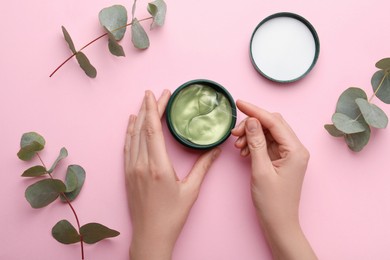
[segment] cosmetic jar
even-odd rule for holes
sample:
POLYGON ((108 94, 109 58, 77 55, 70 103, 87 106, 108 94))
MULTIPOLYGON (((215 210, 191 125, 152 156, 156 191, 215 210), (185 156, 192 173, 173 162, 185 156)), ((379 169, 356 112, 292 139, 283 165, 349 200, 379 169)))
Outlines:
POLYGON ((171 96, 166 109, 166 119, 168 128, 175 139, 185 146, 194 149, 210 149, 219 145, 225 141, 229 136, 236 123, 236 108, 235 103, 229 92, 222 86, 214 81, 202 79, 197 79, 185 83, 176 89, 171 96))

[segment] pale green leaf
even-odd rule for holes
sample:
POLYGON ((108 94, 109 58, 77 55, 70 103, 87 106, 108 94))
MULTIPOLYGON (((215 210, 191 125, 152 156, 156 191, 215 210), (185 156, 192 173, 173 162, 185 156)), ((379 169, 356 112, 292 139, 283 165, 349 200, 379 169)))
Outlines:
POLYGON ((102 9, 99 14, 99 20, 101 25, 106 28, 114 35, 116 41, 118 41, 122 39, 123 38, 126 31, 126 26, 128 18, 127 13, 127 11, 125 7, 121 5, 113 5, 113 6, 102 9))
POLYGON ((61 148, 60 152, 57 158, 51 167, 48 172, 51 173, 52 173, 60 161, 68 156, 68 152, 65 147, 61 148))
POLYGON ((24 133, 21 138, 20 147, 23 148, 33 143, 33 142, 37 142, 38 143, 43 147, 45 146, 45 139, 39 134, 35 132, 27 132, 29 133, 24 133))
POLYGON ((68 170, 66 174, 65 181, 66 189, 66 193, 69 193, 75 191, 78 187, 78 178, 75 171, 69 170, 68 170))
POLYGON ((52 229, 52 236, 59 242, 63 244, 73 244, 79 242, 80 242, 81 238, 74 226, 68 221, 66 220, 62 220, 58 222, 57 222, 55 226, 52 229))
POLYGON ((367 126, 365 131, 358 133, 350 134, 346 134, 344 137, 345 140, 350 150, 357 152, 361 151, 368 143, 370 138, 371 132, 370 128, 367 126))
POLYGON ((97 73, 96 69, 94 68, 84 53, 80 52, 77 52, 76 54, 76 58, 80 66, 89 77, 94 78, 96 77, 97 73))
POLYGON ((120 233, 105 226, 98 223, 88 223, 80 228, 80 233, 83 237, 83 241, 88 244, 93 244, 107 238, 114 237, 118 236, 120 233))
POLYGON ((35 156, 36 152, 42 150, 44 147, 39 143, 35 141, 34 141, 28 145, 21 148, 17 154, 18 158, 24 161, 26 161, 30 160, 35 156))
POLYGON ((382 70, 386 70, 390 69, 390 58, 386 58, 382 59, 375 64, 376 67, 382 70))
POLYGON ((108 46, 111 53, 112 54, 116 56, 125 56, 125 54, 123 48, 116 40, 113 34, 105 27, 104 28, 108 35, 108 46))
POLYGON ((131 30, 132 36, 132 42, 135 47, 139 49, 146 49, 148 48, 150 44, 148 36, 145 31, 144 29, 136 18, 134 18, 132 22, 131 30))
MULTIPOLYGON (((65 194, 67 198, 69 201, 73 201, 79 194, 84 183, 86 175, 85 171, 81 166, 77 165, 69 165, 67 171, 67 175, 70 174, 75 174, 77 178, 77 188, 71 192, 65 192, 65 194)), ((65 198, 64 199, 61 195, 61 199, 64 203, 66 201, 65 198)))
POLYGON ((390 82, 389 73, 385 73, 385 72, 381 70, 382 71, 377 71, 373 76, 371 80, 372 87, 375 94, 381 101, 387 104, 390 104, 390 82))
POLYGON ((76 50, 74 44, 70 35, 64 26, 62 26, 62 30, 65 40, 68 44, 69 47, 73 54, 77 53, 76 52, 76 50))
POLYGON ((39 166, 34 166, 30 168, 23 172, 22 177, 36 177, 41 176, 48 173, 45 167, 38 165, 39 166))
POLYGON ((340 137, 344 136, 344 133, 336 128, 333 124, 326 124, 325 126, 324 124, 324 128, 328 131, 328 133, 334 137, 340 137))
POLYGON ((152 29, 159 26, 163 26, 165 21, 167 7, 166 3, 162 0, 157 0, 148 4, 147 11, 152 15, 153 19, 153 21, 150 27, 152 29))
POLYGON ((360 110, 358 106, 355 101, 358 98, 362 98, 367 100, 367 96, 365 92, 361 89, 359 88, 352 87, 347 89, 340 95, 340 96, 338 100, 336 108, 336 112, 339 113, 346 115, 351 118, 357 118, 360 114, 360 110))
POLYGON ((353 119, 348 116, 341 113, 334 113, 332 117, 332 121, 335 127, 339 130, 347 134, 350 134, 357 133, 365 131, 365 128, 363 124, 357 120, 353 119))
POLYGON ((25 196, 27 200, 33 208, 40 208, 44 207, 48 205, 57 199, 61 192, 65 192, 66 188, 64 184, 61 180, 53 179, 45 179, 35 183, 31 185, 26 189, 25 196))
POLYGON ((366 122, 371 126, 377 128, 386 128, 388 123, 388 118, 384 111, 374 104, 369 103, 368 101, 364 99, 358 98, 356 101, 366 122))

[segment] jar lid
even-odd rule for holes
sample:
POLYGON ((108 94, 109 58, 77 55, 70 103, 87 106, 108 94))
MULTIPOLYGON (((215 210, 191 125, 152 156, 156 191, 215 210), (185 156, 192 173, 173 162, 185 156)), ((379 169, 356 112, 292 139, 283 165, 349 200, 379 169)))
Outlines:
POLYGON ((287 12, 281 12, 269 16, 260 22, 253 33, 250 42, 250 57, 253 65, 259 73, 268 79, 276 82, 287 83, 296 81, 307 75, 312 69, 316 63, 319 55, 320 47, 319 39, 317 33, 314 28, 306 19, 299 15, 287 12))

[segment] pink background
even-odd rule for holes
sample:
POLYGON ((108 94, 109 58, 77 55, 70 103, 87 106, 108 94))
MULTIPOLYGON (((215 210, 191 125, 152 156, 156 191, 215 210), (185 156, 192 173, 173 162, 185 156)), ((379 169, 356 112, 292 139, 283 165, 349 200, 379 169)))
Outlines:
MULTIPOLYGON (((146 89, 151 89, 158 95, 166 88, 173 90, 186 81, 199 78, 214 80, 226 87, 234 97, 252 102, 268 110, 282 113, 312 154, 302 193, 301 208, 301 222, 307 236, 320 259, 389 259, 390 231, 390 174, 387 167, 390 150, 390 130, 374 130, 369 145, 360 153, 351 153, 342 140, 328 136, 322 125, 329 122, 337 100, 342 91, 351 86, 361 87, 371 96, 370 78, 375 71, 374 62, 389 55, 389 41, 388 2, 384 0, 362 1, 260 1, 250 0, 230 2, 220 0, 208 1, 203 0, 167 1, 168 9, 166 24, 163 28, 150 32, 151 48, 143 52, 132 49, 129 33, 122 42, 128 57, 116 59, 106 49, 106 40, 100 40, 84 51, 98 70, 98 78, 90 79, 79 69, 75 59, 68 63, 52 78, 47 77, 70 53, 62 36, 61 24, 67 28, 78 48, 102 33, 97 17, 98 12, 103 8, 114 4, 123 4, 131 11, 132 1, 96 0, 39 1, 15 0, 2 2, 0 21, 1 34, 0 65, 1 92, 0 96, 1 142, 0 154, 2 175, 1 210, 0 259, 80 259, 78 244, 67 246, 54 241, 50 232, 53 225, 61 219, 74 220, 68 207, 58 202, 39 210, 32 209, 24 198, 24 191, 33 180, 20 178, 20 174, 34 163, 22 163, 16 156, 21 135, 25 132, 36 131, 46 137, 47 145, 41 154, 46 164, 52 164, 62 146, 69 150, 69 157, 63 161, 55 175, 62 179, 68 164, 79 164, 87 170, 86 184, 74 205, 82 223, 99 222, 122 232, 119 237, 85 247, 86 259, 127 259, 131 230, 125 194, 123 171, 123 144, 128 115, 137 112, 146 89), (306 78, 293 84, 283 85, 272 83, 262 77, 253 69, 248 56, 249 39, 255 26, 266 16, 281 11, 295 12, 307 18, 317 30, 321 44, 320 58, 314 69, 306 78)), ((255 260, 272 258, 255 218, 249 191, 249 161, 241 158, 233 145, 235 139, 231 138, 222 147, 223 153, 210 171, 203 185, 199 198, 177 243, 173 260, 255 260)), ((171 137, 164 124, 168 152, 179 175, 184 177, 199 154, 185 149, 171 137)), ((139 19, 147 17, 146 1, 139 1, 137 15, 139 19)), ((390 108, 376 99, 375 103, 390 115, 390 108)), ((240 112, 239 120, 245 118, 240 112)), ((150 22, 144 22, 145 29, 150 22)))

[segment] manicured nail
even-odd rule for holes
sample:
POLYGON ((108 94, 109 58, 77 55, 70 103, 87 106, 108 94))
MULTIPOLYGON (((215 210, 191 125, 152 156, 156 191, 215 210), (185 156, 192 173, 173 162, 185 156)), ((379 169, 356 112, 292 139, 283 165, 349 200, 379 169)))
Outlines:
POLYGON ((249 132, 254 132, 258 129, 259 125, 258 121, 255 119, 248 119, 247 123, 246 125, 249 132))

